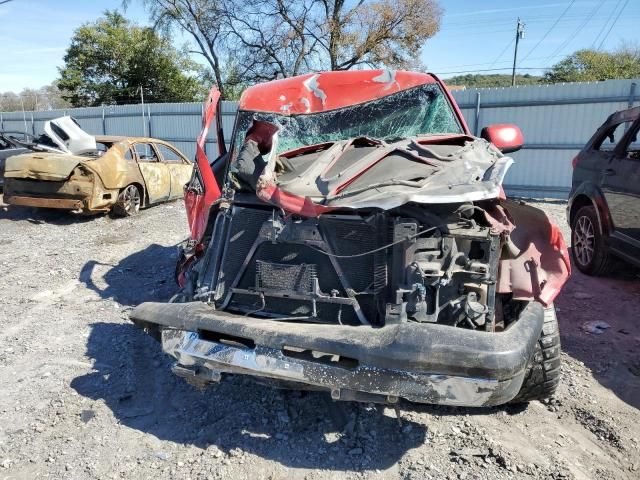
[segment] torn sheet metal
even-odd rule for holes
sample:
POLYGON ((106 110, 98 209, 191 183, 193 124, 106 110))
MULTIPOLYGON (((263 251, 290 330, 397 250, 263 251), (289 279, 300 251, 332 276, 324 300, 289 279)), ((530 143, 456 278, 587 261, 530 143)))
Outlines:
MULTIPOLYGON (((277 158, 277 137, 267 162, 261 161, 255 151, 241 152, 237 163, 243 163, 252 169, 264 164, 263 170, 254 186, 258 197, 291 212, 306 216, 315 216, 333 209, 375 208, 389 210, 411 202, 426 204, 436 204, 486 200, 500 197, 502 180, 514 160, 505 156, 485 141, 480 139, 464 141, 463 146, 422 144, 417 138, 388 143, 365 138, 340 141, 320 152, 307 153, 296 150, 293 155, 285 153, 277 158), (249 161, 243 157, 243 153, 252 157, 249 161), (312 157, 312 161, 305 161, 306 156, 312 157)), ((232 172, 255 179, 255 171, 242 172, 232 165, 232 172)))
POLYGON ((529 300, 535 299, 546 306, 551 305, 571 273, 571 267, 567 245, 559 229, 542 210, 510 200, 501 202, 515 226, 509 234, 509 244, 515 246, 515 251, 500 260, 497 293, 513 293, 513 299, 529 300))

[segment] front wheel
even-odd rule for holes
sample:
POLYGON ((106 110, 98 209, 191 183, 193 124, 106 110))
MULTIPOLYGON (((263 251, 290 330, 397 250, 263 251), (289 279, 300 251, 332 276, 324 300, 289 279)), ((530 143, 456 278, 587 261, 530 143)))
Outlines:
POLYGON ((141 195, 137 186, 132 184, 128 186, 121 191, 113 208, 113 213, 117 216, 121 217, 132 216, 138 213, 141 205, 141 195))
POLYGON ((552 305, 544 310, 544 321, 543 328, 526 371, 524 380, 521 389, 511 403, 523 403, 535 400, 542 400, 553 396, 560 381, 561 369, 561 351, 559 329, 555 309, 552 305))

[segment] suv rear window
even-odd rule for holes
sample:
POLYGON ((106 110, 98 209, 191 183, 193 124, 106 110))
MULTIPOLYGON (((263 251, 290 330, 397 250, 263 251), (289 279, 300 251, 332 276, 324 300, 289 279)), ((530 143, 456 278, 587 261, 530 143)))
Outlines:
POLYGON ((617 144, 621 141, 625 134, 632 126, 633 122, 631 121, 627 121, 611 127, 611 128, 594 146, 594 150, 608 151, 612 151, 616 148, 617 144))

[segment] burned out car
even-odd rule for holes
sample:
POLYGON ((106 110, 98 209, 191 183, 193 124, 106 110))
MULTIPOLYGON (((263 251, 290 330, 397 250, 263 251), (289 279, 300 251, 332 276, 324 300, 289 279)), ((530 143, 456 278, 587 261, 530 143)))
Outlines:
POLYGON ((24 142, 31 143, 34 137, 27 133, 19 132, 0 131, 0 190, 2 189, 4 181, 5 160, 11 156, 29 151, 24 144, 24 142))
POLYGON ((473 137, 446 86, 431 74, 379 70, 321 73, 274 81, 246 89, 240 101, 231 148, 210 165, 202 147, 211 123, 221 139, 217 92, 212 92, 206 106, 203 131, 198 140, 197 167, 185 195, 192 236, 178 265, 179 292, 170 303, 144 303, 135 308, 130 318, 161 341, 163 350, 175 358, 174 372, 198 382, 218 382, 225 374, 244 374, 278 387, 325 390, 335 399, 392 403, 402 400, 477 407, 551 396, 560 380, 560 343, 553 301, 570 273, 567 248, 558 229, 541 211, 504 198, 501 182, 512 160, 503 154, 521 147, 523 137, 517 127, 504 124, 485 128, 482 139, 473 137))
POLYGON ((85 213, 112 212, 119 216, 128 216, 137 213, 141 207, 182 197, 185 184, 190 180, 194 165, 172 145, 162 140, 140 137, 106 136, 92 136, 83 131, 71 116, 46 122, 43 134, 28 145, 31 152, 7 158, 5 169, 4 202, 13 205, 73 210, 85 213))

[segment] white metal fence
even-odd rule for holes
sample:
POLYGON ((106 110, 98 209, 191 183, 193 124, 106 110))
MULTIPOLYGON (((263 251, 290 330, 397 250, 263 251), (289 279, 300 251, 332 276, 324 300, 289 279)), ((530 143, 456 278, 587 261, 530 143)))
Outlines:
MULTIPOLYGON (((638 89, 639 80, 612 80, 604 82, 460 90, 453 93, 472 132, 479 134, 482 127, 493 123, 514 123, 520 126, 525 136, 525 147, 512 155, 516 161, 505 179, 505 188, 508 194, 533 197, 566 198, 571 184, 571 160, 609 114, 615 111, 631 107, 640 97, 638 89)), ((195 154, 195 139, 200 130, 202 105, 198 103, 181 103, 97 107, 37 112, 22 112, 0 113, 0 130, 25 131, 40 135, 45 121, 66 114, 73 115, 87 132, 98 135, 150 136, 172 142, 187 155, 193 158, 195 154)), ((222 114, 225 142, 229 142, 238 102, 222 102, 222 114)), ((206 148, 213 153, 215 140, 211 135, 206 148)))

